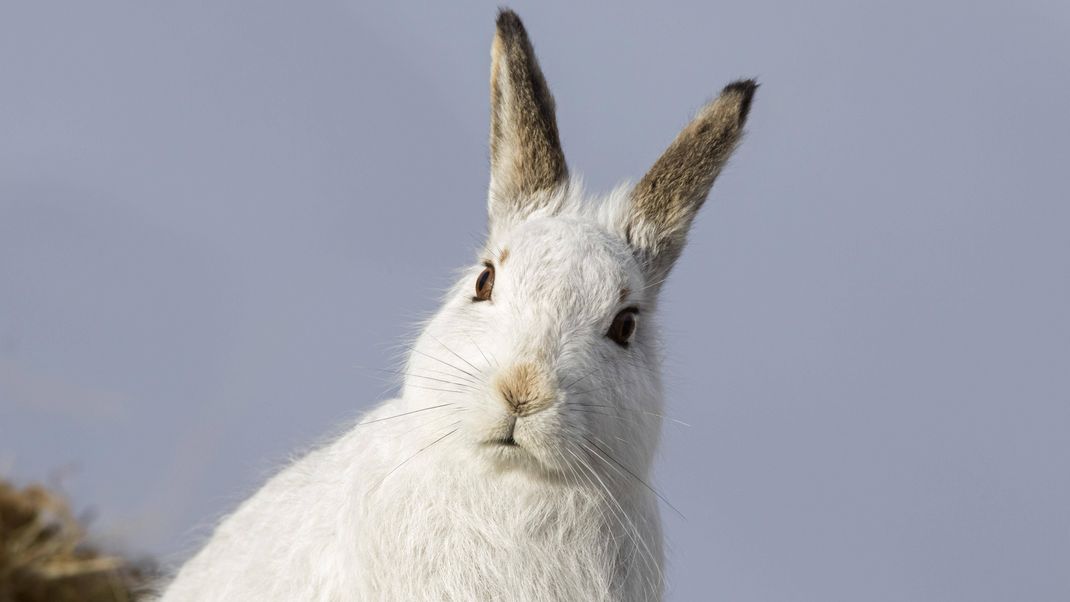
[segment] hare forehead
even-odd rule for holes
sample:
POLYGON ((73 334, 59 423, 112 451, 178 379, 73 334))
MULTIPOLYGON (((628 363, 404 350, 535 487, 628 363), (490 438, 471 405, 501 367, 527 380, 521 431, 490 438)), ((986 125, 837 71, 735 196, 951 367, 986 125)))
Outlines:
POLYGON ((596 299, 611 303, 618 302, 622 292, 639 284, 640 273, 638 265, 625 242, 596 222, 566 217, 550 217, 531 220, 517 227, 499 243, 498 257, 506 257, 501 270, 524 282, 529 290, 536 289, 548 294, 561 293, 573 298, 596 299))

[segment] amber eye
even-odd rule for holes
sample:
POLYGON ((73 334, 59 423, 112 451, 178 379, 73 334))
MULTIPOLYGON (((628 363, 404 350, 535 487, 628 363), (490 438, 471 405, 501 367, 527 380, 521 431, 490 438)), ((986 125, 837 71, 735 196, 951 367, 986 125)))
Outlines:
POLYGON ((477 279, 475 289, 476 287, 475 295, 472 301, 485 301, 490 299, 493 288, 495 273, 492 265, 487 264, 485 270, 481 273, 477 279))
POLYGON ((623 310, 617 314, 606 335, 619 345, 626 347, 635 331, 637 323, 636 314, 639 312, 637 308, 631 307, 623 310))

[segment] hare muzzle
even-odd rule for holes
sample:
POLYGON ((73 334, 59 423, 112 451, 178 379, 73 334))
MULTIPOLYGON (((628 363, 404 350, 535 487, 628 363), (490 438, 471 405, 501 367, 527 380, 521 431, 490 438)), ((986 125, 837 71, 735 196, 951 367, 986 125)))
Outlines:
POLYGON ((519 418, 531 415, 543 410, 550 406, 556 398, 556 392, 550 381, 546 372, 533 363, 518 363, 503 371, 496 379, 495 388, 505 405, 508 412, 519 418))

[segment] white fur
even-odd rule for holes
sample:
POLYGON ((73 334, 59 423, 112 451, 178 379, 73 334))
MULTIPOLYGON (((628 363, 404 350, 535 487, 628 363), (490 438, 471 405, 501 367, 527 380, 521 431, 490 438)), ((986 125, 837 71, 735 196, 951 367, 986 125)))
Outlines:
POLYGON ((602 202, 584 204, 575 184, 559 189, 553 215, 533 214, 518 223, 495 227, 483 253, 463 275, 415 343, 407 365, 402 396, 382 403, 344 436, 287 467, 221 523, 204 548, 184 566, 162 596, 164 601, 256 600, 657 600, 663 590, 661 529, 656 499, 646 485, 660 429, 661 393, 652 309, 642 274, 619 229, 619 209, 627 200, 623 189, 602 202), (535 359, 553 373, 559 387, 557 401, 545 410, 519 419, 515 436, 521 449, 487 445, 509 413, 493 389, 494 378, 506 365, 535 359), (639 327, 626 349, 605 337, 614 315, 625 306, 640 306, 639 327), (509 249, 508 259, 497 270, 492 301, 473 303, 474 283, 485 259, 497 262, 501 249, 509 249))

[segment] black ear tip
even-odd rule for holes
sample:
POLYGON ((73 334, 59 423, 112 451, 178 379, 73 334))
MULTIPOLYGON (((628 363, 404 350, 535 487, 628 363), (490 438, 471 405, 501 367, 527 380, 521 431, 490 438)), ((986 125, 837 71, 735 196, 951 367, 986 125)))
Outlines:
POLYGON ((505 7, 500 7, 496 23, 498 33, 504 36, 510 36, 518 34, 524 35, 524 26, 519 16, 509 8, 505 7))
POLYGON ((740 95, 739 120, 741 124, 746 120, 750 110, 754 94, 759 86, 758 82, 754 79, 746 79, 742 80, 738 80, 727 85, 722 91, 722 95, 740 95))

